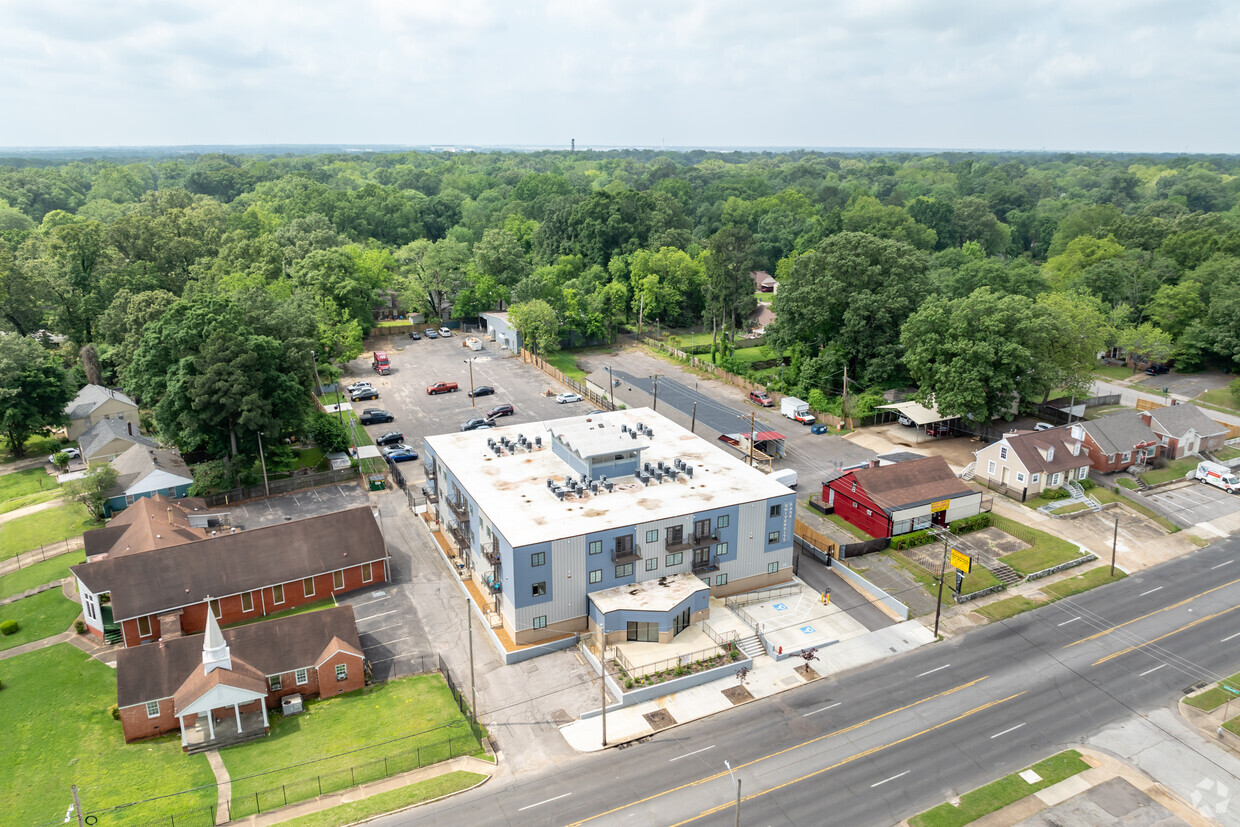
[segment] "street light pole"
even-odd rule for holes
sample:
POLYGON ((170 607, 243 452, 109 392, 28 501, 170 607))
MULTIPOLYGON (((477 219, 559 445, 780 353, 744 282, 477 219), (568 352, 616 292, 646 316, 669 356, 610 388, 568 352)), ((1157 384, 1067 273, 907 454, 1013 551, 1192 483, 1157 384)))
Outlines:
POLYGON ((471 401, 471 408, 476 408, 476 400, 474 396, 474 382, 472 366, 473 366, 473 361, 478 357, 471 357, 470 359, 464 360, 469 364, 470 383, 471 389, 470 393, 471 401))
POLYGON ((735 823, 736 827, 740 827, 741 786, 741 779, 733 774, 732 769, 729 762, 725 760, 725 766, 728 770, 730 777, 735 781, 736 785, 735 823))
POLYGON ((265 464, 265 459, 263 452, 262 440, 261 438, 262 434, 260 430, 257 434, 260 460, 262 467, 264 482, 266 496, 270 497, 270 492, 269 488, 267 472, 265 464))
POLYGON ((942 600, 943 584, 945 578, 945 574, 948 552, 949 533, 944 530, 944 540, 943 555, 939 578, 938 598, 936 604, 936 612, 933 637, 937 640, 938 636, 942 600))
POLYGON ((1117 543, 1119 516, 1118 511, 1115 516, 1113 534, 1113 544, 1110 571, 1110 578, 1114 577, 1117 543))
POLYGON ((612 368, 608 365, 607 369, 609 377, 609 393, 611 410, 615 411, 614 392, 614 388, 615 384, 612 375, 612 368))

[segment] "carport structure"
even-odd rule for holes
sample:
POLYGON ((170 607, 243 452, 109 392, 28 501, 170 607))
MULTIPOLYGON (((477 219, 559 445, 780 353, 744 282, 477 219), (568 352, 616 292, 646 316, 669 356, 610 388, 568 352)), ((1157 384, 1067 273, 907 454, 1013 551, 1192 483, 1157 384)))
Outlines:
POLYGON ((915 441, 921 441, 939 436, 938 429, 949 427, 954 421, 959 420, 959 416, 944 416, 934 407, 927 407, 915 401, 911 400, 887 405, 877 406, 879 410, 889 410, 910 420, 917 429, 918 435, 915 441))

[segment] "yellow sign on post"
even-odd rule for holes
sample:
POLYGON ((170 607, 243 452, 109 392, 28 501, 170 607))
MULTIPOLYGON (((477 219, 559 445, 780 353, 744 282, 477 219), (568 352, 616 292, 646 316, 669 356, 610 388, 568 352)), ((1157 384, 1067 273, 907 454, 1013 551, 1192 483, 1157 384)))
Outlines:
POLYGON ((972 565, 972 557, 955 549, 951 549, 950 562, 953 567, 964 574, 970 574, 972 565))
POLYGON ((930 507, 931 513, 934 513, 947 510, 950 505, 950 500, 941 500, 932 503, 930 507))

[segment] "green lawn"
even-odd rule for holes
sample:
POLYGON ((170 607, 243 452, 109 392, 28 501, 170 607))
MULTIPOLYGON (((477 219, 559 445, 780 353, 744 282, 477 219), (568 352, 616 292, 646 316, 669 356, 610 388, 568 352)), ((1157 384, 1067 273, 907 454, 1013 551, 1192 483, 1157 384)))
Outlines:
POLYGON ((558 369, 568 377, 580 381, 584 381, 587 373, 578 367, 575 354, 571 352, 560 352, 550 356, 544 357, 545 361, 558 369))
POLYGON ((335 791, 447 759, 450 755, 483 754, 441 675, 413 676, 322 701, 309 701, 304 714, 288 718, 275 716, 267 738, 220 751, 233 782, 233 819, 290 802, 315 797, 321 792, 335 791))
POLYGON ((1226 447, 1218 451, 1214 454, 1220 462, 1224 462, 1240 456, 1240 447, 1230 446, 1232 447, 1226 447))
POLYGON ((468 789, 482 782, 488 776, 467 771, 455 771, 391 791, 378 794, 362 800, 326 809, 313 814, 281 822, 288 827, 338 827, 342 825, 358 823, 378 815, 395 812, 418 804, 468 789))
POLYGON ((23 496, 44 491, 54 490, 60 487, 56 478, 50 475, 42 468, 34 468, 0 475, 0 502, 23 496))
POLYGON ((1240 412, 1231 396, 1228 388, 1221 388, 1207 391, 1199 395, 1195 401, 1204 402, 1210 405, 1235 413, 1240 413, 1240 412))
POLYGON ((1094 368, 1093 373, 1101 377, 1112 380, 1121 380, 1126 379, 1134 375, 1134 371, 1130 367, 1124 366, 1102 365, 1098 365, 1094 368))
POLYGON ((57 488, 27 494, 0 502, 0 514, 8 513, 25 507, 55 500, 62 496, 62 492, 57 488))
POLYGON ((57 451, 62 447, 62 441, 58 438, 47 436, 34 436, 27 440, 24 446, 24 455, 19 458, 12 455, 10 446, 7 439, 0 437, 0 451, 4 451, 4 456, 0 462, 10 462, 21 459, 37 458, 41 457, 45 459, 57 451))
POLYGON ((822 515, 827 519, 857 539, 863 541, 874 539, 859 528, 848 522, 836 514, 832 513, 827 515, 822 515))
MULTIPOLYGON (((1222 705, 1230 698, 1235 702, 1240 696, 1227 692, 1217 685, 1199 694, 1184 700, 1184 704, 1206 711, 1211 711, 1222 705)), ((1240 673, 1235 674, 1221 682, 1240 690, 1240 673)), ((1240 705, 1237 705, 1236 709, 1240 709, 1240 705)))
MULTIPOLYGON (((78 784, 83 806, 88 813, 144 799, 173 794, 184 789, 213 784, 213 776, 204 755, 185 756, 176 737, 125 745, 120 723, 112 719, 108 711, 116 702, 116 672, 66 643, 0 662, 4 686, 0 693, 0 731, 5 732, 5 772, 0 775, 0 800, 5 801, 6 822, 23 825, 60 823, 71 803, 70 784, 78 784)), ((211 788, 100 816, 99 823, 108 827, 163 822, 175 814, 177 825, 195 823, 181 817, 190 812, 200 813, 200 824, 215 804, 215 790, 211 788)))
POLYGON ((1018 773, 1013 773, 987 785, 961 796, 959 805, 945 803, 911 818, 909 822, 912 827, 958 827, 972 822, 1090 768, 1077 750, 1068 750, 1037 763, 1031 767, 1043 780, 1031 784, 1022 779, 1018 773))
MULTIPOLYGON (((938 580, 919 565, 907 559, 899 552, 888 549, 879 553, 886 557, 920 584, 931 598, 937 599, 939 594, 938 580)), ((942 605, 949 606, 953 604, 950 585, 954 583, 954 575, 949 568, 946 576, 950 579, 944 585, 942 593, 943 597, 942 605)), ((968 589, 968 577, 964 588, 968 589)), ((974 573, 967 576, 974 577, 974 573)))
POLYGON ((1138 486, 1136 482, 1130 478, 1126 477, 1118 477, 1116 481, 1117 486, 1130 490, 1136 490, 1138 486))
MULTIPOLYGON (((988 570, 982 566, 978 565, 964 578, 961 589, 961 594, 970 594, 977 591, 999 585, 1000 581, 988 570)), ((954 575, 950 566, 947 572, 949 586, 954 582, 954 575)))
POLYGON ((1077 546, 1065 540, 998 515, 992 515, 993 525, 1003 531, 1029 544, 1029 548, 1001 557, 1000 560, 1022 574, 1030 574, 1076 558, 1080 555, 1077 546))
MULTIPOLYGON (((81 549, 74 552, 29 565, 23 568, 0 577, 0 599, 4 599, 23 592, 33 587, 59 580, 69 576, 69 566, 85 562, 85 553, 81 549)), ((0 614, 4 611, 0 606, 0 614)))
POLYGON ((264 616, 229 624, 223 628, 230 628, 286 617, 302 614, 332 607, 336 605, 335 600, 329 597, 321 600, 277 612, 271 613, 264 616))
POLYGON ((1104 584, 1122 579, 1127 576, 1123 571, 1116 569, 1114 578, 1110 576, 1110 565, 1104 565, 1093 568, 1080 574, 1041 588, 1042 592, 1053 599, 1062 599, 1091 589, 1104 584))
POLYGON ((67 600, 57 588, 0 607, 0 621, 15 620, 20 624, 20 631, 11 635, 0 635, 0 651, 6 650, 65 632, 81 611, 80 604, 67 600))
POLYGON ((1014 596, 986 605, 974 610, 975 612, 993 620, 1000 620, 1009 618, 1044 604, 1022 596, 1014 596))
POLYGON ((99 526, 80 503, 70 503, 13 519, 0 525, 0 560, 7 559, 21 553, 80 536, 85 531, 99 526))
POLYGON ((330 406, 340 404, 346 404, 350 401, 343 393, 336 392, 324 394, 318 397, 321 402, 324 406, 330 406))
POLYGON ((1168 462, 1164 468, 1150 470, 1139 475, 1148 485, 1182 479, 1197 467, 1199 460, 1196 456, 1192 456, 1168 462))
POLYGON ((315 469, 322 464, 325 456, 323 450, 317 447, 303 449, 294 449, 294 453, 298 455, 300 467, 315 469))

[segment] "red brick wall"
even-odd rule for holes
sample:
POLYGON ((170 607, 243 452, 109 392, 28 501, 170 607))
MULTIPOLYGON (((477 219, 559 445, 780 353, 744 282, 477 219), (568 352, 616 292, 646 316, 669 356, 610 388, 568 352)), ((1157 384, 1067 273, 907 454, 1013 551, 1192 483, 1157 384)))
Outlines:
POLYGON ((307 683, 300 685, 296 684, 296 671, 284 673, 280 676, 282 689, 268 692, 267 705, 270 709, 279 709, 281 705, 281 699, 289 695, 300 694, 304 697, 313 697, 318 696, 319 686, 317 670, 312 667, 307 667, 307 683))
POLYGON ((846 475, 831 482, 824 490, 824 499, 830 499, 830 492, 834 491, 834 514, 876 538, 890 536, 891 522, 887 515, 866 494, 859 485, 856 491, 852 491, 853 479, 852 475, 846 475), (867 514, 867 508, 871 513, 867 514))
POLYGON ((124 646, 131 647, 159 639, 159 622, 157 614, 148 616, 151 633, 145 636, 139 635, 138 619, 134 618, 123 621, 120 624, 123 636, 124 646))
POLYGON ((155 718, 148 718, 145 704, 120 709, 120 713, 125 742, 162 735, 171 732, 179 732, 179 722, 173 713, 174 703, 172 697, 159 701, 160 715, 155 718))
POLYGON ((319 670, 322 676, 319 686, 319 697, 324 698, 331 697, 338 694, 362 688, 365 681, 363 664, 362 660, 355 656, 342 651, 338 651, 321 664, 319 670), (338 663, 346 664, 348 671, 347 679, 343 681, 337 681, 335 674, 335 668, 338 663))

